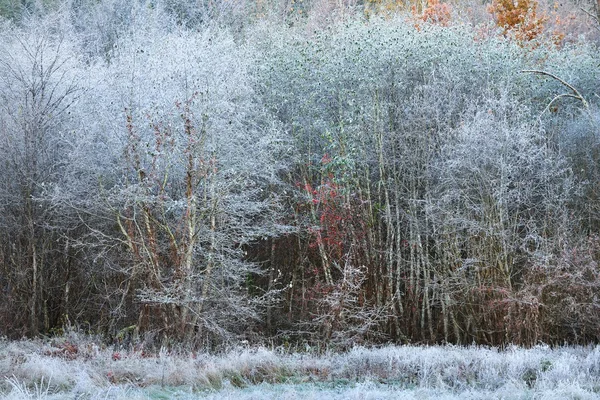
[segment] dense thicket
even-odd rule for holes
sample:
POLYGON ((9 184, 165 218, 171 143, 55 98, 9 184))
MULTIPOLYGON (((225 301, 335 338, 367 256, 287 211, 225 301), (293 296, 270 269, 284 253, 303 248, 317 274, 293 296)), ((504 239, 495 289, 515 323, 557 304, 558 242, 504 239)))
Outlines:
POLYGON ((330 10, 333 19, 324 26, 316 11, 308 17, 282 15, 276 7, 155 2, 142 3, 108 0, 100 2, 32 3, 29 8, 0 8, 6 18, 0 27, 0 334, 15 336, 57 333, 74 326, 118 341, 135 340, 151 345, 178 343, 208 347, 237 339, 317 342, 344 345, 365 342, 402 341, 501 344, 587 342, 600 340, 600 239, 597 235, 600 224, 600 56, 592 39, 564 40, 557 46, 555 36, 516 37, 503 30, 450 21, 450 10, 432 2, 423 14, 401 14, 385 19, 369 12, 330 10))

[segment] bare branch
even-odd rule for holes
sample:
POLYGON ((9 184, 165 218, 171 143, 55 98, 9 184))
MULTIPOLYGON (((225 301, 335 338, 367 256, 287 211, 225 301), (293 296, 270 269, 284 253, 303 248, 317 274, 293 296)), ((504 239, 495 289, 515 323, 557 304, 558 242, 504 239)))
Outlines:
POLYGON ((541 70, 523 70, 520 72, 527 73, 531 73, 543 75, 548 76, 556 80, 569 89, 573 92, 573 95, 566 94, 555 97, 550 104, 559 97, 572 97, 581 101, 585 109, 589 109, 589 105, 581 93, 573 86, 557 76, 549 72, 541 70))
POLYGON ((599 30, 600 32, 600 17, 599 19, 598 15, 595 15, 591 12, 587 10, 582 7, 580 7, 580 10, 584 12, 586 14, 596 22, 595 28, 599 30))

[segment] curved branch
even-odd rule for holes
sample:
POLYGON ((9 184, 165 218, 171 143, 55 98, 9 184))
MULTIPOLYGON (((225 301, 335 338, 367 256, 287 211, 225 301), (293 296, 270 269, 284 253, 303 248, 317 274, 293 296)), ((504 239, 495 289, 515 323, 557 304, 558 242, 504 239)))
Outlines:
MULTIPOLYGON (((552 73, 541 70, 523 70, 520 72, 527 73, 531 73, 543 75, 548 76, 556 80, 569 89, 574 93, 572 94, 564 94, 556 96, 550 103, 550 104, 556 100, 561 97, 572 97, 581 101, 585 109, 589 109, 589 104, 577 89, 570 84, 565 81, 552 73)), ((551 105, 547 105, 549 106, 545 108, 547 108, 551 105)))

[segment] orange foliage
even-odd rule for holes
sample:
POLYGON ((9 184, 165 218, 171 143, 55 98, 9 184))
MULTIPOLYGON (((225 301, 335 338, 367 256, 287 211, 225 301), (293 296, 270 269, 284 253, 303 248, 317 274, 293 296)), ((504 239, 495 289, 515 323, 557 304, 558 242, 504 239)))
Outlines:
POLYGON ((557 46, 561 46, 566 41, 568 36, 571 37, 577 36, 577 31, 578 19, 574 10, 565 9, 562 4, 555 1, 551 10, 547 28, 548 29, 551 42, 557 46))
POLYGON ((420 19, 427 22, 438 24, 444 26, 449 26, 451 19, 451 6, 447 3, 442 3, 438 0, 428 0, 427 4, 427 8, 424 9, 420 19))
POLYGON ((407 1, 401 0, 365 0, 365 15, 368 17, 375 14, 387 16, 391 16, 396 13, 411 9, 413 17, 417 20, 417 28, 419 28, 418 22, 427 22, 437 24, 444 26, 448 26, 452 18, 452 8, 450 4, 446 3, 441 3, 440 0, 427 0, 426 7, 423 1, 411 0, 407 1))
POLYGON ((365 0, 365 8, 364 12, 366 17, 369 18, 374 15, 382 15, 387 17, 391 17, 392 15, 405 9, 405 3, 401 0, 365 0))
POLYGON ((503 29, 505 36, 512 36, 521 43, 525 43, 537 38, 543 31, 544 25, 547 20, 546 16, 537 16, 538 1, 534 0, 494 0, 488 10, 495 16, 496 24, 503 29))

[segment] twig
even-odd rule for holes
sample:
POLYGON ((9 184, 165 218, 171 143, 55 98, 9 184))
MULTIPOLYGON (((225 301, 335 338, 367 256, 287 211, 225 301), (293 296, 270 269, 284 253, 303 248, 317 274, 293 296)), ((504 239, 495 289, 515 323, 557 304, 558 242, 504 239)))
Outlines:
POLYGON ((581 11, 582 11, 586 14, 596 22, 595 28, 599 30, 600 32, 600 19, 598 15, 594 15, 594 14, 587 10, 582 7, 580 7, 581 11))

